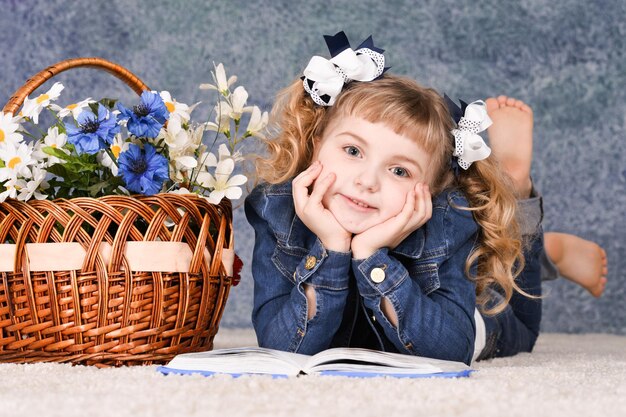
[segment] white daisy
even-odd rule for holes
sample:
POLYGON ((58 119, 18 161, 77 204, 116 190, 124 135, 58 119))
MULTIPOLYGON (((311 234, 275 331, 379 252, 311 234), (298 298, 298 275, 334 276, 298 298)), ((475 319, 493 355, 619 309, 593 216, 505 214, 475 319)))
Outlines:
MULTIPOLYGON (((121 134, 117 133, 114 138, 110 150, 111 152, 117 160, 121 152, 128 150, 130 143, 124 141, 121 134)), ((113 175, 116 176, 118 175, 118 167, 117 165, 106 151, 102 151, 97 154, 97 159, 100 164, 110 169, 113 175)))
POLYGON ((47 154, 43 153, 40 149, 41 147, 46 146, 61 150, 67 154, 70 152, 66 149, 63 149, 67 141, 67 135, 64 133, 59 133, 58 126, 53 127, 49 128, 46 136, 44 139, 43 143, 38 146, 35 146, 35 151, 33 154, 34 157, 40 160, 47 157, 47 162, 46 166, 50 166, 57 163, 61 162, 60 158, 47 154))
POLYGON ((97 102, 91 98, 88 98, 77 103, 70 104, 65 107, 61 107, 55 104, 50 104, 50 108, 56 112, 57 112, 58 117, 62 119, 71 114, 74 119, 77 119, 79 114, 84 110, 89 107, 89 104, 97 102))
POLYGON ((1 185, 6 189, 0 193, 0 202, 4 202, 7 198, 11 198, 15 199, 19 190, 25 186, 26 186, 26 182, 23 180, 15 178, 10 178, 1 185))
POLYGON ((33 196, 39 200, 45 199, 48 196, 38 191, 41 189, 47 189, 49 186, 45 180, 47 172, 36 166, 32 170, 32 179, 25 183, 20 184, 21 188, 19 189, 19 193, 17 199, 22 201, 26 201, 30 200, 33 196))
POLYGON ((57 99, 64 87, 61 83, 57 82, 45 93, 33 99, 26 97, 20 115, 32 119, 35 124, 37 124, 39 115, 44 108, 49 106, 52 101, 57 99))
POLYGON ((5 166, 0 169, 0 181, 21 176, 28 179, 31 175, 29 165, 34 165, 37 161, 32 158, 32 147, 22 142, 19 146, 14 146, 9 143, 7 147, 0 148, 0 157, 3 161, 5 166))
POLYGON ((23 141, 23 137, 18 131, 20 126, 18 122, 19 118, 13 117, 13 113, 8 113, 0 112, 0 146, 3 146, 8 143, 16 145, 23 141))
MULTIPOLYGON (((170 121, 175 118, 179 118, 186 122, 190 121, 190 113, 194 109, 183 103, 180 103, 173 99, 168 91, 163 91, 158 94, 163 100, 166 107, 170 114, 170 121)), ((195 108, 195 104, 193 107, 195 108)))

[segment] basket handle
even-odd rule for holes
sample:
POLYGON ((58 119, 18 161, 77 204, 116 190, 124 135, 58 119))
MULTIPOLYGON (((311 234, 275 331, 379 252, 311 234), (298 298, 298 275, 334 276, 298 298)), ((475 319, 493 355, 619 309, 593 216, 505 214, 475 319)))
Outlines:
POLYGON ((77 58, 64 60, 52 65, 36 74, 25 82, 26 83, 15 92, 4 107, 3 112, 15 114, 22 104, 25 98, 45 82, 56 75, 72 68, 85 67, 101 69, 110 73, 125 83, 130 87, 139 95, 149 88, 140 79, 127 69, 119 65, 105 59, 97 57, 88 57, 84 58, 77 58))

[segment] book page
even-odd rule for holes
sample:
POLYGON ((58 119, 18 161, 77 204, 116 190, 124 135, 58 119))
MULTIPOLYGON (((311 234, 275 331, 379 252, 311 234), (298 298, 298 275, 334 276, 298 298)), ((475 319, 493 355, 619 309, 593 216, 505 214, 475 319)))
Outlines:
POLYGON ((281 375, 296 375, 300 373, 303 365, 307 362, 310 357, 305 355, 257 347, 245 347, 241 348, 221 349, 210 351, 189 353, 177 355, 167 364, 166 368, 180 370, 236 374, 247 373, 281 375))
POLYGON ((326 371, 341 371, 350 372, 355 371, 368 373, 369 372, 380 374, 388 373, 397 374, 428 374, 465 371, 471 369, 464 363, 386 352, 356 348, 335 348, 324 351, 312 356, 304 367, 304 371, 308 373, 326 371))

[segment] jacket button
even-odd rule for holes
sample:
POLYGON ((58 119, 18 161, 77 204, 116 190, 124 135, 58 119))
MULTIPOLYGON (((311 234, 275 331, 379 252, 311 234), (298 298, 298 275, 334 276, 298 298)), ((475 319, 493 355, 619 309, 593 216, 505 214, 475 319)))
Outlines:
POLYGON ((305 267, 306 270, 311 270, 315 265, 317 261, 316 257, 312 256, 307 256, 304 267, 305 267))
POLYGON ((383 269, 378 267, 373 269, 372 268, 370 275, 371 280, 375 283, 380 283, 384 281, 385 277, 385 273, 383 269))

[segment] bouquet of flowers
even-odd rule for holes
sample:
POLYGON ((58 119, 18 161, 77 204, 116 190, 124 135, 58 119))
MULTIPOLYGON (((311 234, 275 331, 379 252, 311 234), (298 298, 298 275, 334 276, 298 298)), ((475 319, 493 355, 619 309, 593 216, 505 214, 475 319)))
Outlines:
POLYGON ((223 64, 218 64, 212 73, 214 84, 202 84, 199 88, 217 91, 218 95, 214 108, 215 122, 196 123, 191 120, 191 113, 199 103, 191 106, 177 101, 166 91, 144 91, 138 103, 129 107, 110 99, 94 100, 90 98, 62 107, 55 104, 65 86, 57 82, 45 93, 33 98, 26 98, 21 111, 17 116, 0 112, 0 203, 9 198, 21 200, 84 197, 97 197, 114 194, 126 195, 137 194, 151 195, 162 192, 195 193, 216 204, 223 198, 236 199, 242 196, 241 187, 248 179, 242 174, 233 175, 236 163, 244 159, 238 148, 242 141, 251 136, 263 137, 263 131, 267 124, 268 114, 255 106, 246 106, 248 94, 242 85, 231 90, 237 76, 227 77, 223 64), (44 128, 40 126, 40 113, 48 108, 54 121, 44 128), (249 114, 247 128, 243 129, 242 116, 249 114), (212 131, 211 139, 205 141, 208 131, 212 131), (218 145, 217 156, 213 151, 218 145))

